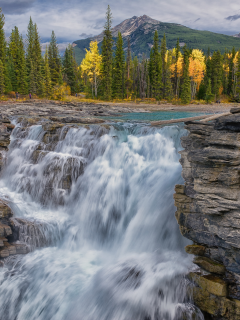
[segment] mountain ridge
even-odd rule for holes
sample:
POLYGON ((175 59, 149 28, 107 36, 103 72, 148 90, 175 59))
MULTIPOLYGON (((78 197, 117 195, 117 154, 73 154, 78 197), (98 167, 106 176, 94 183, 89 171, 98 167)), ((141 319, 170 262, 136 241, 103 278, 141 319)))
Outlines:
MULTIPOLYGON (((124 49, 126 52, 128 37, 130 40, 132 54, 137 56, 140 58, 144 55, 148 57, 153 43, 153 38, 155 30, 158 30, 159 38, 161 40, 165 32, 166 35, 168 49, 172 49, 176 44, 178 38, 182 46, 186 43, 188 47, 193 48, 200 49, 207 53, 208 47, 210 47, 211 51, 219 50, 223 53, 226 49, 230 51, 234 45, 237 50, 240 48, 240 38, 216 33, 208 31, 203 31, 192 29, 176 23, 163 22, 153 19, 146 15, 138 17, 136 16, 125 20, 119 24, 112 28, 112 35, 115 40, 119 31, 122 33, 124 44, 124 49)), ((79 64, 85 55, 85 49, 88 49, 91 41, 97 41, 101 50, 101 44, 104 34, 103 32, 98 35, 90 38, 74 41, 73 44, 77 61, 79 64)))

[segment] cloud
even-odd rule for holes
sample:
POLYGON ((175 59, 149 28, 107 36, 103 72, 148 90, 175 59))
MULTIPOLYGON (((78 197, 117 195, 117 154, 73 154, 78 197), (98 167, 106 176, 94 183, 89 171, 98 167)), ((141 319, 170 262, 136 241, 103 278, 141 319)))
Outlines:
MULTIPOLYGON (((0 4, 4 9, 6 20, 5 28, 7 36, 16 24, 21 32, 25 37, 30 14, 33 21, 37 23, 39 32, 43 42, 48 42, 50 38, 51 32, 54 29, 59 43, 68 43, 83 38, 98 34, 102 32, 105 21, 105 13, 109 0, 70 0, 66 1, 52 0, 0 0, 0 4)), ((226 18, 240 15, 240 4, 235 0, 228 2, 224 0, 187 0, 148 0, 148 6, 145 0, 111 0, 111 8, 113 16, 113 26, 133 16, 140 16, 145 14, 159 21, 177 23, 194 29, 216 31, 224 30, 233 34, 240 32, 240 19, 231 20, 226 18)))
MULTIPOLYGON (((58 48, 60 53, 63 54, 63 53, 69 44, 69 42, 63 42, 58 44, 58 48)), ((50 42, 49 41, 47 42, 42 42, 41 44, 41 48, 42 52, 45 52, 46 50, 46 46, 49 46, 50 42)))
POLYGON ((79 37, 80 39, 84 39, 93 37, 93 34, 89 34, 83 33, 79 35, 79 37))
POLYGON ((233 21, 240 19, 240 15, 232 15, 234 16, 229 16, 226 18, 224 19, 228 20, 233 21))
POLYGON ((34 5, 35 0, 1 0, 0 5, 0 6, 2 9, 4 14, 8 14, 10 15, 17 14, 23 14, 34 5))

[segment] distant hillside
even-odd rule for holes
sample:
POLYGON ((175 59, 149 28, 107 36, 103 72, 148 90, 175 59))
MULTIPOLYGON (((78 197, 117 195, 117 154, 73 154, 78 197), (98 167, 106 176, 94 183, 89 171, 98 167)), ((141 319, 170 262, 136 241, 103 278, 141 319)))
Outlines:
MULTIPOLYGON (((152 19, 146 15, 139 17, 135 16, 122 22, 122 23, 113 28, 113 37, 116 38, 119 30, 122 33, 124 41, 124 49, 127 50, 127 39, 130 38, 131 48, 132 54, 136 55, 140 58, 144 53, 148 58, 153 42, 153 38, 155 30, 158 30, 160 41, 165 33, 167 38, 167 47, 170 49, 175 47, 178 37, 182 47, 185 43, 188 47, 201 49, 206 53, 209 46, 211 51, 219 50, 223 53, 226 49, 231 50, 233 46, 237 49, 236 50, 240 49, 240 38, 206 31, 195 30, 178 24, 170 23, 165 23, 152 19)), ((85 48, 89 48, 90 41, 95 40, 99 41, 99 46, 101 49, 101 42, 103 38, 103 32, 100 35, 90 38, 79 40, 73 42, 74 49, 77 62, 80 63, 85 55, 85 48)))

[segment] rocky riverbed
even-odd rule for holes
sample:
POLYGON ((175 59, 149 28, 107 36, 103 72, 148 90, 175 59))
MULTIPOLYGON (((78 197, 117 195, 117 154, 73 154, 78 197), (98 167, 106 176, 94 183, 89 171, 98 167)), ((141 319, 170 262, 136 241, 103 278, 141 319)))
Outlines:
POLYGON ((24 116, 31 117, 41 117, 48 118, 53 121, 57 121, 55 120, 58 119, 65 123, 97 123, 104 122, 97 117, 113 116, 116 117, 122 113, 135 112, 144 112, 148 111, 137 107, 132 107, 119 104, 115 104, 111 105, 107 104, 92 103, 78 102, 70 102, 31 100, 27 100, 22 102, 4 102, 0 104, 0 109, 2 117, 24 116))

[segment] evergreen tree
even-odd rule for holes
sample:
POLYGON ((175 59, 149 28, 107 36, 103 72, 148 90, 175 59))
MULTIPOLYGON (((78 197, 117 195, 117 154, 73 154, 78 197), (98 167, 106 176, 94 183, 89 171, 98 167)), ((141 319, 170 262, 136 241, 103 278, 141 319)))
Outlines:
POLYGON ((218 99, 220 93, 219 92, 222 85, 222 76, 223 72, 222 57, 220 51, 218 51, 213 53, 211 63, 211 67, 212 71, 211 75, 212 93, 215 97, 215 99, 218 99))
POLYGON ((77 66, 74 55, 72 46, 70 45, 66 48, 63 61, 63 63, 64 77, 63 77, 66 83, 70 86, 72 95, 73 94, 79 91, 77 73, 77 66))
POLYGON ((32 93, 36 93, 37 91, 37 86, 34 70, 34 65, 32 59, 30 62, 30 67, 29 82, 29 91, 32 93))
POLYGON ((14 27, 10 36, 9 48, 8 53, 9 58, 8 61, 10 77, 12 88, 14 91, 18 91, 18 82, 19 74, 18 76, 19 70, 19 61, 18 50, 20 37, 19 32, 17 27, 14 27))
POLYGON ((176 98, 180 97, 179 96, 179 84, 178 67, 178 61, 180 54, 180 50, 179 39, 177 40, 176 49, 175 61, 174 72, 174 93, 176 98))
POLYGON ((44 95, 44 61, 42 57, 41 47, 39 34, 37 29, 37 25, 35 23, 34 26, 34 40, 33 51, 33 55, 34 61, 33 59, 35 75, 37 88, 37 92, 36 93, 41 96, 44 95))
POLYGON ((127 100, 129 97, 129 93, 131 86, 132 82, 130 78, 130 74, 131 60, 131 51, 130 38, 128 38, 128 45, 127 54, 126 71, 126 86, 127 96, 127 100))
POLYGON ((26 55, 27 75, 29 76, 32 69, 33 62, 34 56, 34 26, 31 16, 30 19, 28 26, 27 37, 26 55))
POLYGON ((236 79, 236 99, 239 103, 240 101, 240 49, 238 52, 237 60, 237 64, 236 79))
POLYGON ((20 36, 19 46, 18 50, 19 68, 18 89, 18 92, 22 94, 26 94, 28 93, 28 89, 27 72, 26 62, 25 53, 24 44, 22 36, 20 36))
POLYGON ((5 84, 4 71, 4 67, 1 59, 0 62, 0 92, 2 95, 5 91, 5 84))
MULTIPOLYGON (((2 63, 3 69, 3 73, 2 77, 4 78, 4 83, 5 93, 9 92, 11 90, 11 86, 9 77, 8 68, 6 57, 7 49, 5 35, 4 29, 5 19, 3 12, 2 14, 2 10, 0 7, 0 59, 2 63)), ((3 86, 2 87, 3 89, 3 86)))
POLYGON ((12 89, 22 94, 26 94, 27 92, 27 76, 26 65, 25 56, 24 45, 22 37, 20 35, 17 27, 15 27, 12 31, 10 38, 8 54, 9 58, 8 60, 10 77, 11 81, 12 89))
POLYGON ((37 26, 36 24, 33 24, 31 17, 30 20, 28 27, 27 40, 27 61, 26 59, 27 67, 28 81, 29 85, 29 89, 31 93, 36 94, 42 96, 44 93, 44 61, 42 57, 40 39, 38 31, 37 26))
POLYGON ((149 66, 149 74, 151 86, 151 91, 152 97, 156 98, 158 101, 161 97, 162 81, 162 63, 159 51, 159 44, 158 33, 156 30, 154 36, 154 41, 153 46, 150 53, 149 66))
POLYGON ((207 86, 205 99, 207 102, 208 103, 212 100, 213 96, 211 87, 211 79, 208 79, 208 84, 207 86))
POLYGON ((4 30, 5 18, 2 12, 2 10, 0 7, 0 59, 2 62, 3 66, 4 66, 6 58, 6 45, 5 34, 4 30))
POLYGON ((162 73, 162 97, 165 98, 166 98, 166 84, 168 80, 167 79, 167 70, 166 55, 167 51, 166 44, 166 37, 165 32, 162 40, 161 43, 161 51, 160 49, 161 55, 162 73))
POLYGON ((14 76, 14 68, 13 61, 9 55, 7 54, 5 65, 4 72, 4 79, 5 89, 5 93, 11 92, 13 89, 12 83, 11 79, 15 79, 14 76))
POLYGON ((104 29, 104 36, 102 44, 102 77, 103 95, 105 100, 111 100, 112 96, 112 75, 113 53, 113 43, 111 27, 112 23, 112 16, 109 4, 108 6, 106 16, 106 21, 104 29))
POLYGON ((123 48, 123 41, 121 33, 119 31, 118 35, 114 60, 113 77, 113 96, 116 98, 123 99, 124 93, 124 72, 125 56, 123 48))
MULTIPOLYGON (((49 65, 51 76, 51 80, 53 85, 60 84, 59 81, 59 75, 61 72, 61 68, 62 68, 60 55, 57 43, 56 37, 54 31, 52 31, 51 38, 48 50, 48 57, 49 65)), ((60 82, 62 82, 61 79, 60 82)))
POLYGON ((46 49, 44 57, 44 91, 47 98, 51 97, 52 93, 52 87, 51 76, 49 64, 48 49, 48 47, 46 47, 46 49))
POLYGON ((202 100, 204 100, 206 95, 206 87, 204 81, 202 81, 199 87, 199 89, 197 95, 197 99, 202 100))
POLYGON ((233 91, 234 77, 234 60, 236 53, 235 48, 233 47, 230 60, 229 64, 229 68, 228 81, 227 93, 229 96, 233 95, 233 91))
POLYGON ((181 89, 180 98, 181 96, 181 101, 185 104, 186 104, 190 103, 191 99, 191 82, 189 74, 189 52, 186 46, 185 46, 183 50, 184 50, 183 68, 183 72, 181 89))
POLYGON ((171 56, 169 51, 167 54, 166 68, 165 75, 165 98, 169 100, 171 100, 173 97, 173 89, 171 79, 171 68, 170 70, 171 64, 171 56))

